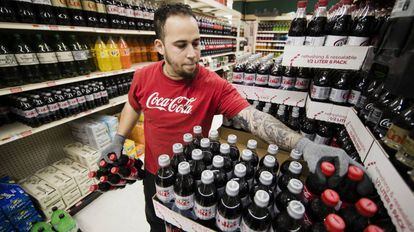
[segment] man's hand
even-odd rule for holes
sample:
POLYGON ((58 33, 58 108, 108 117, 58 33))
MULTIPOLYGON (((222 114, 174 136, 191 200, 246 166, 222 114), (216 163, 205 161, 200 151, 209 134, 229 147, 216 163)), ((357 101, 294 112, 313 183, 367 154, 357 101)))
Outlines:
POLYGON ((123 135, 116 134, 113 141, 111 145, 102 151, 101 156, 98 162, 103 159, 107 162, 110 163, 112 163, 111 159, 110 161, 108 155, 108 154, 113 153, 115 153, 118 159, 121 156, 123 147, 125 141, 125 137, 121 136, 123 135))

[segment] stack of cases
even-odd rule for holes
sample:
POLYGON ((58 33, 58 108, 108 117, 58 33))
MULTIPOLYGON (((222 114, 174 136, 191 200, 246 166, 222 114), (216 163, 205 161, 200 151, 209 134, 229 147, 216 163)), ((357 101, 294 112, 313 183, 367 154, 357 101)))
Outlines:
POLYGON ((86 167, 91 171, 99 169, 97 164, 99 160, 100 156, 100 151, 87 145, 83 145, 82 143, 77 142, 71 144, 65 145, 63 149, 65 154, 66 154, 66 157, 86 167))
POLYGON ((83 144, 88 145, 99 150, 103 150, 111 144, 111 139, 109 135, 108 130, 106 125, 89 118, 78 120, 70 123, 71 131, 72 129, 72 134, 75 140, 80 142, 83 144))
POLYGON ((93 115, 91 118, 95 120, 100 123, 104 124, 107 128, 111 141, 112 141, 114 137, 117 132, 119 122, 117 117, 105 115, 93 115))

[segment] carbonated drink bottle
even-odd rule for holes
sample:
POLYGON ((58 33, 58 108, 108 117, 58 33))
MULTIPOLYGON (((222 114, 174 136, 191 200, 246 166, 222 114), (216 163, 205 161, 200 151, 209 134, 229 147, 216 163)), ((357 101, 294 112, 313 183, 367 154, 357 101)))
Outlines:
POLYGON ((94 101, 93 91, 92 93, 89 89, 89 86, 87 85, 83 85, 85 86, 82 86, 81 90, 83 95, 85 96, 87 105, 88 107, 88 109, 92 109, 96 108, 95 99, 94 101))
POLYGON ((232 175, 233 168, 233 164, 231 159, 230 156, 230 148, 229 144, 225 143, 222 143, 220 147, 220 155, 223 157, 224 161, 224 169, 226 173, 228 179, 231 179, 232 175))
POLYGON ((97 12, 97 16, 98 26, 104 28, 105 28, 109 27, 108 23, 106 7, 105 2, 105 0, 95 0, 97 12))
POLYGON ((244 85, 246 85, 250 86, 254 85, 256 77, 256 67, 254 63, 247 63, 244 73, 244 80, 243 78, 244 85))
POLYGON ((301 46, 303 45, 305 41, 306 31, 307 22, 306 17, 306 2, 304 1, 298 1, 297 4, 297 9, 295 18, 293 20, 289 29, 288 35, 288 39, 286 43, 288 45, 297 46, 301 46))
POLYGON ((190 210, 194 207, 194 198, 195 182, 190 172, 190 164, 187 162, 181 162, 178 167, 178 172, 174 186, 175 201, 174 205, 178 210, 178 212, 185 216, 191 217, 192 214, 190 210))
POLYGON ((14 86, 23 84, 23 80, 21 76, 16 58, 14 54, 8 47, 4 39, 0 39, 0 85, 7 86, 14 86))
POLYGON ((363 232, 383 232, 386 231, 381 228, 381 227, 374 225, 369 225, 369 226, 365 228, 363 232))
POLYGON ((136 168, 132 166, 133 167, 123 166, 116 166, 111 168, 111 172, 112 174, 116 174, 120 176, 124 179, 131 180, 135 180, 139 178, 138 174, 139 174, 137 169, 136 168))
POLYGON ((180 143, 176 143, 172 145, 173 155, 171 162, 171 165, 175 173, 178 173, 178 167, 179 163, 186 161, 187 161, 185 156, 183 152, 183 145, 180 143))
POLYGON ((69 14, 72 22, 72 25, 77 26, 86 26, 86 22, 84 14, 80 0, 66 0, 67 5, 69 10, 69 14))
POLYGON ((136 28, 136 25, 134 13, 134 10, 131 4, 132 2, 132 0, 123 0, 123 2, 125 9, 126 20, 127 20, 128 29, 133 30, 137 29, 136 28))
POLYGON ((236 64, 235 65, 233 68, 233 75, 232 82, 236 84, 241 84, 243 83, 244 75, 244 69, 245 65, 242 63, 240 62, 236 64))
POLYGON ((17 62, 18 62, 20 71, 23 77, 25 77, 28 82, 33 83, 39 82, 43 81, 43 78, 39 70, 40 70, 39 66, 39 62, 35 52, 30 48, 26 42, 24 42, 19 34, 14 34, 14 38, 15 40, 13 43, 15 55, 17 62))
POLYGON ((61 39, 60 35, 56 34, 55 33, 54 38, 55 40, 53 44, 54 45, 53 49, 56 53, 57 58, 59 62, 59 66, 61 73, 64 78, 76 76, 78 75, 74 60, 72 53, 69 48, 61 39))
POLYGON ((277 217, 273 220, 272 225, 273 231, 305 231, 305 226, 303 218, 305 213, 305 208, 302 203, 296 200, 291 200, 293 201, 290 201, 285 211, 277 215, 277 217))
POLYGON ((57 24, 62 25, 70 25, 71 23, 71 21, 68 12, 68 7, 65 0, 52 0, 52 6, 54 7, 54 11, 56 15, 56 20, 57 24))
POLYGON ((259 183, 259 179, 263 171, 267 171, 271 173, 273 175, 272 184, 271 184, 273 191, 277 181, 277 169, 276 164, 277 162, 275 157, 270 155, 266 155, 262 160, 263 160, 263 164, 259 167, 255 174, 255 177, 256 183, 259 183))
POLYGON ((339 195, 333 190, 329 189, 327 189, 322 193, 320 198, 314 198, 311 202, 310 200, 309 206, 307 209, 307 214, 312 221, 315 222, 322 222, 326 217, 328 215, 336 212, 336 206, 337 208, 340 201, 339 195))
MULTIPOLYGON (((276 156, 279 150, 279 147, 275 144, 269 144, 267 151, 267 153, 260 159, 259 164, 259 168, 263 167, 264 165, 265 158, 266 156, 270 156, 274 158, 275 160, 273 167, 273 170, 270 171, 273 172, 276 174, 278 173, 279 165, 278 161, 277 160, 276 156)), ((273 163, 273 161, 271 161, 269 162, 273 163)))
POLYGON ((157 198, 162 202, 167 205, 171 206, 174 199, 174 188, 175 174, 170 164, 170 159, 168 155, 164 154, 158 157, 158 163, 159 167, 155 181, 156 193, 157 198))
POLYGON ((277 192, 279 192, 287 189, 287 186, 290 180, 294 178, 299 179, 302 172, 302 164, 296 161, 291 161, 289 165, 289 167, 287 173, 284 174, 279 177, 277 187, 277 192))
POLYGON ((193 143, 193 137, 191 133, 187 133, 183 135, 184 147, 184 154, 186 158, 187 161, 190 161, 192 158, 192 151, 196 148, 193 143))
POLYGON ((93 94, 94 101, 96 106, 98 107, 103 105, 102 98, 101 93, 100 95, 100 90, 98 86, 96 84, 92 83, 89 87, 89 89, 93 94))
POLYGON ((359 182, 363 180, 364 174, 363 170, 356 166, 350 165, 348 168, 347 176, 344 178, 338 186, 336 190, 340 197, 343 202, 352 204, 356 202, 359 198, 360 197, 357 191, 357 186, 359 182))
POLYGON ((109 37, 109 38, 106 45, 108 49, 109 53, 110 63, 111 61, 112 70, 117 70, 122 69, 121 59, 120 52, 117 45, 112 38, 113 37, 109 37))
POLYGON ((274 207, 275 213, 276 215, 280 213, 285 211, 290 201, 295 200, 302 202, 303 202, 302 192, 303 188, 303 186, 302 182, 298 179, 292 178, 289 182, 287 188, 287 190, 284 190, 278 193, 275 198, 275 203, 274 207))
POLYGON ((234 165, 237 161, 238 161, 240 157, 240 153, 238 148, 236 144, 237 144, 237 136, 233 134, 229 134, 231 135, 228 135, 227 141, 230 146, 230 157, 234 165))
POLYGON ((270 172, 266 171, 262 171, 264 172, 261 172, 258 183, 257 182, 250 193, 250 197, 252 201, 254 200, 254 196, 258 190, 263 190, 267 192, 269 194, 270 198, 269 203, 267 207, 270 213, 273 215, 274 211, 274 186, 272 186, 273 180, 273 176, 270 172))
POLYGON ((329 97, 329 100, 335 104, 342 105, 347 105, 347 101, 351 86, 350 85, 350 81, 351 81, 350 77, 350 73, 347 71, 341 71, 337 74, 336 78, 334 78, 329 97))
POLYGON ((84 11, 87 24, 90 27, 97 27, 98 25, 97 10, 97 6, 95 0, 81 0, 82 2, 82 7, 84 11))
POLYGON ((283 68, 285 68, 279 63, 277 63, 275 62, 270 72, 269 77, 268 83, 269 87, 278 89, 281 85, 282 77, 284 72, 283 68))
POLYGON ((31 0, 13 0, 12 3, 13 3, 13 7, 17 16, 18 21, 24 23, 36 23, 36 19, 33 7, 33 4, 31 0))
POLYGON ((295 81, 294 88, 295 91, 299 91, 306 92, 309 88, 311 77, 311 73, 309 69, 307 68, 299 67, 298 70, 295 81))
POLYGON ((234 178, 231 180, 237 181, 239 185, 239 196, 242 204, 242 208, 245 209, 249 206, 250 202, 250 197, 249 195, 250 187, 248 183, 245 178, 246 176, 246 167, 244 164, 238 163, 240 164, 236 164, 234 168, 234 178))
POLYGON ((72 88, 73 95, 75 96, 77 101, 79 105, 79 110, 82 112, 88 110, 88 106, 87 105, 85 96, 83 96, 83 95, 80 88, 77 86, 72 88))
POLYGON ((78 104, 76 96, 73 95, 70 89, 62 89, 64 98, 68 101, 69 105, 69 111, 71 115, 78 114, 80 112, 79 109, 79 104, 78 104))
POLYGON ((310 90, 310 97, 313 101, 317 101, 324 102, 328 100, 330 94, 330 90, 331 90, 329 81, 330 79, 330 74, 329 70, 319 70, 321 71, 317 72, 312 82, 310 90))
POLYGON ((235 231, 239 229, 242 210, 241 202, 239 196, 239 184, 235 181, 229 181, 226 185, 226 189, 225 194, 218 203, 218 207, 216 215, 216 225, 220 231, 235 231))
POLYGON ((288 159, 282 163, 280 167, 280 171, 279 176, 281 176, 287 173, 288 173, 290 164, 293 160, 294 161, 298 162, 302 164, 302 170, 304 166, 304 165, 301 161, 302 155, 303 154, 298 151, 299 150, 293 149, 291 151, 288 159))
POLYGON ((253 203, 250 206, 248 210, 245 210, 243 215, 242 220, 240 227, 240 232, 261 231, 267 231, 272 218, 271 217, 270 213, 267 208, 270 198, 267 192, 262 190, 258 190, 255 195, 253 203))
POLYGON ((341 209, 339 213, 345 221, 346 226, 347 230, 352 231, 363 231, 370 223, 370 219, 377 213, 378 209, 377 205, 371 200, 367 198, 362 198, 356 202, 355 205, 350 207, 341 209))
POLYGON ((370 39, 373 35, 376 22, 375 13, 373 7, 372 7, 370 2, 367 2, 365 6, 361 11, 358 17, 357 17, 353 20, 353 24, 351 28, 349 37, 348 38, 347 45, 360 46, 368 46, 370 43, 370 39))
POLYGON ((43 123, 39 120, 38 115, 38 114, 34 106, 29 102, 27 98, 24 97, 19 99, 20 100, 19 105, 19 110, 21 110, 22 117, 23 123, 24 123, 32 127, 37 127, 41 125, 43 123))
POLYGON ((211 170, 214 174, 214 180, 215 184, 218 194, 219 198, 220 198, 224 195, 225 187, 226 184, 228 179, 227 178, 226 172, 224 170, 224 159, 222 156, 218 155, 217 155, 213 157, 213 166, 211 170))
POLYGON ((358 72, 358 77, 354 83, 352 88, 351 89, 347 102, 351 105, 353 106, 357 106, 358 102, 363 101, 364 101, 362 94, 362 93, 367 91, 368 83, 368 73, 366 72, 360 71, 362 72, 358 72))
POLYGON ((333 214, 329 214, 324 220, 322 224, 322 222, 314 223, 310 229, 310 232, 344 232, 346 227, 346 225, 344 221, 339 215, 335 214, 331 213, 333 214))
POLYGON ((118 13, 118 9, 117 2, 113 0, 106 0, 105 3, 106 7, 106 11, 108 15, 108 21, 111 28, 120 28, 120 22, 118 13))
POLYGON ((95 43, 95 47, 96 57, 98 65, 99 70, 104 72, 113 70, 110 57, 109 50, 105 44, 101 39, 99 35, 95 43))
POLYGON ((252 158, 251 163, 253 168, 256 170, 257 166, 259 162, 259 160, 256 149, 257 149, 257 141, 252 139, 249 139, 247 145, 247 149, 248 149, 252 151, 252 158))
POLYGON ((32 99, 32 104, 33 106, 36 110, 38 114, 38 120, 43 124, 45 124, 51 122, 51 119, 49 110, 46 103, 41 99, 39 95, 35 94, 37 95, 33 95, 31 101, 32 99))
POLYGON ((93 72, 97 70, 96 63, 97 65, 95 58, 96 60, 96 54, 94 48, 92 52, 92 50, 90 46, 84 41, 86 40, 83 40, 79 41, 82 47, 86 54, 88 61, 88 66, 90 71, 93 72))
POLYGON ((62 116, 59 110, 59 105, 58 105, 50 92, 45 92, 43 95, 43 100, 47 105, 50 115, 51 120, 53 121, 58 120, 62 118, 62 116))
POLYGON ((263 63, 259 65, 257 72, 255 81, 255 85, 258 86, 264 87, 268 85, 269 75, 270 72, 270 68, 269 64, 265 63, 263 63))
POLYGON ((192 152, 192 159, 190 162, 191 175, 196 183, 196 185, 199 185, 201 181, 201 175, 202 171, 206 169, 206 167, 203 160, 203 154, 201 150, 199 149, 194 149, 192 152))
POLYGON ((329 144, 333 136, 333 134, 329 124, 325 122, 321 122, 320 121, 319 126, 314 139, 314 142, 320 144, 329 144))
POLYGON ((11 2, 7 0, 3 0, 1 1, 0 2, 0 21, 3 22, 16 22, 16 19, 15 12, 11 4, 13 2, 11 2))
POLYGON ((121 62, 122 66, 123 69, 127 69, 131 68, 132 63, 131 60, 131 54, 130 49, 128 46, 128 45, 122 37, 120 37, 118 41, 118 46, 120 53, 121 62))
POLYGON ((252 153, 250 150, 246 149, 244 149, 241 156, 240 163, 243 164, 246 168, 246 176, 245 178, 249 185, 250 189, 254 188, 253 187, 254 179, 254 175, 255 171, 251 163, 252 157, 252 153))
POLYGON ((210 149, 210 140, 207 138, 202 138, 200 144, 201 149, 203 154, 203 161, 207 169, 211 169, 212 165, 213 155, 210 149))
POLYGON ((346 44, 350 29, 352 21, 351 16, 349 11, 350 5, 353 2, 350 0, 346 0, 342 1, 343 4, 338 15, 333 19, 333 22, 327 24, 327 35, 324 46, 342 46, 346 44))
POLYGON ((39 67, 42 73, 47 80, 60 79, 61 77, 60 71, 58 65, 58 60, 56 54, 49 45, 45 42, 40 34, 36 34, 36 38, 35 47, 37 57, 40 63, 39 67))
POLYGON ((195 194, 194 209, 195 216, 197 217, 199 222, 203 225, 213 227, 214 225, 217 207, 218 197, 216 188, 214 184, 214 175, 212 171, 208 170, 204 170, 201 174, 201 184, 198 186, 195 194))
POLYGON ((284 69, 284 73, 282 77, 281 86, 280 88, 286 90, 294 90, 296 79, 296 77, 298 73, 298 68, 296 67, 290 66, 286 66, 284 69))
POLYGON ((328 2, 327 0, 319 0, 317 4, 318 4, 318 7, 314 14, 314 16, 310 22, 308 24, 307 31, 307 35, 305 41, 305 45, 310 46, 323 46, 325 41, 325 28, 327 20, 327 14, 326 9, 328 2))
POLYGON ((305 182, 304 193, 305 201, 306 203, 310 201, 314 198, 319 196, 322 192, 328 188, 327 178, 332 176, 335 172, 335 167, 332 163, 328 162, 322 162, 320 165, 320 173, 317 169, 314 173, 310 173, 305 182))
POLYGON ((202 137, 203 139, 202 132, 202 127, 200 126, 194 126, 193 129, 193 134, 194 134, 193 136, 194 140, 193 138, 193 143, 195 148, 200 148, 200 144, 202 137))
POLYGON ((213 154, 213 156, 221 154, 220 153, 220 145, 221 145, 219 141, 219 135, 217 130, 210 130, 209 134, 210 144, 211 151, 213 154))
POLYGON ((300 131, 303 136, 311 140, 312 141, 314 140, 316 133, 315 124, 315 120, 313 119, 305 118, 304 122, 302 124, 300 131))
POLYGON ((119 22, 120 24, 120 28, 124 29, 128 29, 128 24, 126 16, 126 10, 124 5, 122 1, 120 0, 119 0, 115 2, 117 2, 118 12, 117 10, 119 22))
POLYGON ((53 9, 52 4, 50 0, 32 0, 33 6, 34 4, 34 9, 36 13, 37 18, 39 23, 44 24, 56 24, 56 21, 53 9))
POLYGON ((99 88, 101 98, 102 102, 103 105, 108 104, 109 104, 109 100, 108 93, 105 87, 102 82, 98 82, 97 85, 99 88))

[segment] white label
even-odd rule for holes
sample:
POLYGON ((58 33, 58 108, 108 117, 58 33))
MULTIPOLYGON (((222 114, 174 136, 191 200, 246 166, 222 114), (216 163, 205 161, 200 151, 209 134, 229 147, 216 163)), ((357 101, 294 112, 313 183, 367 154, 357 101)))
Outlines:
POLYGON ((149 14, 149 20, 154 20, 154 14, 155 13, 151 12, 149 14))
POLYGON ((82 50, 83 51, 72 51, 72 53, 75 61, 76 60, 87 60, 88 57, 87 56, 86 52, 82 50))
POLYGON ((257 74, 256 77, 255 84, 258 85, 267 85, 268 83, 268 81, 269 75, 257 74))
POLYGON ((281 86, 283 89, 286 88, 290 88, 294 87, 295 83, 295 77, 291 77, 283 76, 281 84, 281 86))
POLYGON ((118 13, 118 7, 115 5, 106 5, 106 10, 108 14, 117 15, 118 13))
POLYGON ((299 36, 301 37, 293 36, 289 36, 286 42, 286 45, 297 46, 302 46, 304 44, 305 40, 305 36, 299 36))
POLYGON ((51 5, 52 5, 50 0, 32 0, 33 3, 36 4, 51 5))
POLYGON ((86 95, 86 100, 89 101, 94 101, 94 98, 92 94, 88 94, 90 95, 86 95))
POLYGON ((243 72, 233 72, 233 79, 232 79, 234 83, 241 83, 243 82, 243 78, 244 74, 243 72))
POLYGON ((356 105, 361 95, 361 92, 356 90, 352 90, 349 95, 348 98, 348 103, 353 104, 351 105, 356 105))
POLYGON ((235 219, 228 219, 223 217, 220 213, 221 212, 217 212, 216 217, 216 224, 219 229, 224 232, 228 232, 235 231, 239 228, 240 224, 240 216, 235 219))
POLYGON ((294 87, 297 89, 303 90, 308 88, 309 87, 310 79, 302 78, 296 78, 295 85, 294 87))
POLYGON ((48 104, 49 111, 55 111, 59 110, 59 105, 56 103, 52 103, 54 104, 48 104))
POLYGON ((134 10, 134 17, 137 18, 142 18, 142 11, 138 10, 134 10))
POLYGON ((312 141, 314 140, 315 136, 315 134, 308 134, 302 131, 301 130, 301 134, 305 137, 312 141))
POLYGON ((177 194, 175 194, 175 204, 178 209, 182 210, 186 210, 191 209, 194 205, 194 194, 192 194, 188 196, 181 196, 177 194))
POLYGON ((196 217, 202 220, 209 220, 214 218, 215 217, 217 205, 215 204, 211 206, 202 206, 195 202, 194 205, 194 210, 196 217))
POLYGON ((315 143, 320 144, 328 144, 329 140, 330 139, 325 137, 319 136, 317 133, 314 140, 315 143))
POLYGON ((108 94, 106 90, 102 91, 100 93, 102 97, 108 97, 108 94))
POLYGON ((174 198, 174 196, 173 185, 168 187, 163 187, 156 185, 155 184, 156 190, 156 195, 159 200, 164 203, 167 203, 173 200, 174 198))
POLYGON ((240 231, 243 232, 266 232, 267 230, 268 229, 262 230, 254 230, 250 228, 249 227, 245 222, 243 218, 240 226, 240 231))
POLYGON ((40 106, 42 107, 37 107, 36 109, 39 114, 47 114, 49 111, 47 107, 48 106, 40 106))
POLYGON ((282 76, 281 78, 281 76, 277 76, 269 75, 268 85, 272 87, 280 87, 281 83, 282 76))
POLYGON ((35 53, 29 53, 25 54, 15 54, 17 61, 19 64, 20 65, 32 65, 39 64, 39 62, 37 58, 35 53))
POLYGON ((57 57, 60 63, 61 62, 67 62, 74 61, 74 59, 72 53, 73 52, 67 51, 63 52, 56 52, 57 57))
POLYGON ((36 110, 34 109, 25 111, 22 112, 24 117, 27 118, 33 118, 38 116, 38 114, 36 110))
POLYGON ((323 87, 312 85, 311 94, 311 96, 313 99, 324 100, 328 99, 330 90, 330 87, 323 87))
POLYGON ((319 37, 313 37, 307 36, 305 40, 305 45, 308 46, 323 46, 325 42, 325 36, 319 37))
POLYGON ((255 80, 255 78, 256 74, 252 73, 254 74, 246 74, 245 72, 244 77, 243 79, 245 84, 250 85, 254 84, 255 80))
POLYGON ((77 100, 75 99, 77 98, 72 98, 74 99, 69 99, 68 101, 71 106, 77 106, 78 104, 77 100))
POLYGON ((349 36, 347 42, 346 46, 347 45, 352 46, 368 46, 369 44, 369 37, 361 37, 353 36, 349 36))
POLYGON ((127 17, 133 18, 134 17, 134 13, 133 9, 126 9, 125 12, 127 17))
POLYGON ((0 67, 11 67, 16 66, 18 65, 15 57, 13 54, 6 54, 4 55, 0 55, 0 67))
POLYGON ((66 101, 61 101, 63 102, 59 102, 58 104, 61 109, 64 109, 69 107, 69 103, 66 101))
POLYGON ((414 5, 412 1, 408 0, 397 0, 394 5, 394 7, 391 14, 391 18, 404 17, 409 17, 414 15, 414 5))
POLYGON ((123 16, 125 16, 126 12, 125 14, 125 8, 123 7, 118 6, 118 7, 117 11, 118 15, 123 16))
POLYGON ((347 101, 348 93, 349 95, 349 90, 345 90, 333 88, 331 88, 331 90, 329 98, 330 101, 338 103, 343 103, 347 101))
POLYGON ((85 103, 86 101, 85 97, 83 96, 79 97, 77 97, 77 100, 79 104, 85 103))
POLYGON ((53 52, 49 52, 45 53, 37 53, 37 57, 38 57, 40 63, 43 64, 57 63, 58 61, 55 53, 53 52))
POLYGON ((95 99, 101 98, 101 96, 100 92, 96 92, 98 93, 94 93, 93 96, 95 99))
POLYGON ((342 46, 346 44, 347 40, 347 36, 342 36, 328 35, 326 38, 324 46, 342 46))

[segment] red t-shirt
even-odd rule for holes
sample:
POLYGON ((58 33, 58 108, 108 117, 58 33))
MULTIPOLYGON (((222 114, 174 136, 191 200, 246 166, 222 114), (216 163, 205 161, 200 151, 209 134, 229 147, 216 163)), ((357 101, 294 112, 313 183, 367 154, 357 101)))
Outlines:
POLYGON ((238 114, 241 110, 249 106, 248 102, 240 96, 236 89, 224 79, 220 77, 214 72, 210 71, 199 65, 198 73, 195 78, 191 81, 182 80, 176 81, 170 79, 162 72, 163 61, 155 63, 135 72, 128 98, 131 106, 137 111, 143 111, 145 119, 144 121, 145 145, 145 169, 151 173, 156 174, 158 167, 158 156, 162 154, 168 154, 172 157, 172 145, 178 142, 183 143, 183 134, 188 133, 192 133, 192 128, 196 125, 202 126, 204 137, 207 137, 214 114, 223 114, 226 118, 231 118, 238 114))

